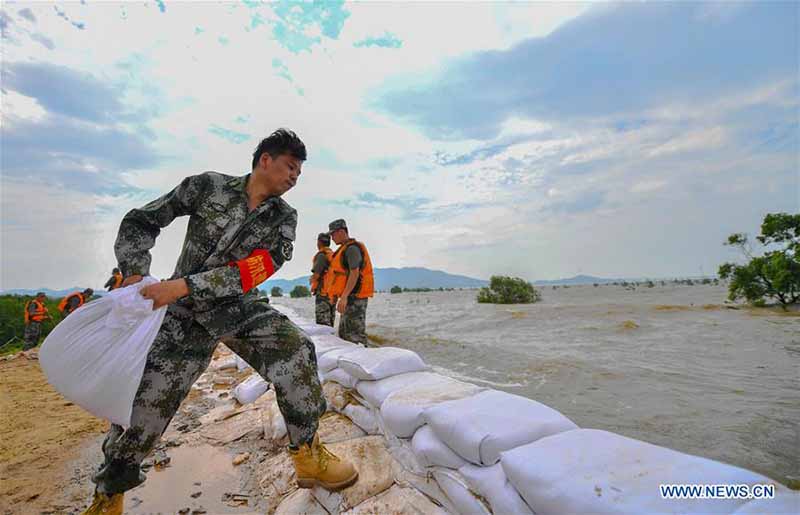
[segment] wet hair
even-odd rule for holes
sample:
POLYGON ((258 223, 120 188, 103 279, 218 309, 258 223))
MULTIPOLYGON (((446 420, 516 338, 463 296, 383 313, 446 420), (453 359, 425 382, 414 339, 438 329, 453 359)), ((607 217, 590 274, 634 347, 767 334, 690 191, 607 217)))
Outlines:
POLYGON ((113 268, 112 273, 116 273, 120 272, 119 268, 113 268))
POLYGON ((281 128, 272 133, 271 135, 260 142, 253 154, 252 169, 256 168, 258 162, 264 153, 268 153, 273 160, 284 154, 288 154, 297 159, 304 161, 306 160, 306 149, 304 144, 294 132, 287 129, 281 128))
POLYGON ((83 293, 90 296, 94 294, 93 289, 89 288, 86 288, 83 293))

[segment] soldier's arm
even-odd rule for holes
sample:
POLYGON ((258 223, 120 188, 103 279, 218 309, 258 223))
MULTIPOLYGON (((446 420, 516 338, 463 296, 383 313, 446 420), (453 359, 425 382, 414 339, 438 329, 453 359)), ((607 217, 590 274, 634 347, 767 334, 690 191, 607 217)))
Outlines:
POLYGON ((32 315, 36 313, 36 307, 34 302, 30 302, 30 303, 27 308, 29 315, 32 315))
POLYGON ((208 182, 204 175, 188 176, 172 191, 140 208, 130 210, 122 220, 114 247, 119 267, 125 277, 136 275, 148 275, 152 257, 149 251, 154 245, 161 228, 168 226, 175 218, 192 214, 196 208, 208 182))
POLYGON ((291 260, 297 222, 297 216, 295 211, 281 223, 278 229, 278 237, 274 239, 268 247, 256 249, 246 258, 232 263, 228 266, 216 268, 185 277, 190 297, 199 300, 208 300, 216 298, 242 295, 254 288, 280 269, 285 262, 291 260))

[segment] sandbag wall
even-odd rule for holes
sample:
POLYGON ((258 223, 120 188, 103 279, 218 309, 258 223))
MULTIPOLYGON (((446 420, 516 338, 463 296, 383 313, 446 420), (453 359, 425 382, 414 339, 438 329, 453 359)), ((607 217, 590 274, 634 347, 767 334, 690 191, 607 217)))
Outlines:
POLYGON ((288 307, 275 306, 310 336, 315 345, 320 374, 330 409, 342 413, 369 435, 382 435, 392 456, 400 466, 395 473, 397 483, 411 486, 432 498, 452 513, 467 514, 628 513, 800 513, 800 495, 761 475, 737 467, 660 447, 605 431, 579 428, 563 414, 534 400, 478 386, 433 373, 415 352, 395 347, 364 348, 336 337, 330 327, 310 323, 288 307), (773 500, 717 499, 663 499, 660 493, 661 484, 775 484, 777 497, 773 500))

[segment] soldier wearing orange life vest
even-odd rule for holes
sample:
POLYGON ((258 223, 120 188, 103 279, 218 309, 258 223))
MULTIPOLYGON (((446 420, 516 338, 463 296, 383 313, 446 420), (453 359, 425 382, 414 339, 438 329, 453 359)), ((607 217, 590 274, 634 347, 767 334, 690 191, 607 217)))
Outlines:
POLYGON ((45 305, 46 295, 42 292, 38 292, 35 298, 27 302, 24 309, 24 321, 25 325, 23 350, 28 350, 36 347, 41 336, 43 321, 51 318, 45 305))
POLYGON ((318 253, 312 258, 312 275, 310 278, 311 293, 315 296, 315 316, 317 324, 326 325, 333 327, 335 316, 335 306, 329 299, 325 285, 325 277, 331 263, 333 252, 330 248, 330 235, 327 233, 319 233, 317 240, 318 253))
POLYGON ((73 312, 92 298, 93 291, 90 287, 81 292, 75 292, 63 298, 57 308, 63 313, 65 317, 73 312))
POLYGON ((123 282, 124 278, 122 274, 118 268, 113 268, 112 275, 105 284, 104 287, 107 288, 107 291, 111 291, 121 287, 123 282))
POLYGON ((332 303, 336 304, 336 309, 341 315, 339 330, 339 336, 343 339, 367 346, 366 329, 366 314, 368 299, 374 295, 374 280, 372 264, 369 254, 364 244, 350 237, 346 223, 342 218, 329 223, 329 233, 338 247, 332 258, 330 267, 325 277, 325 288, 332 303))

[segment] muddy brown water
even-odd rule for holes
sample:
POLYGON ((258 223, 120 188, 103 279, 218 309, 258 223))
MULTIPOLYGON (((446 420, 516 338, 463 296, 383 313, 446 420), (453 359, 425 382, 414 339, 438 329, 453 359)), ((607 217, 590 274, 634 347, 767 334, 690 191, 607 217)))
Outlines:
MULTIPOLYGON (((582 427, 605 429, 649 442, 751 469, 797 488, 800 477, 800 315, 767 310, 731 309, 723 304, 727 293, 722 285, 669 285, 652 288, 639 287, 632 291, 618 286, 576 286, 565 288, 542 287, 543 301, 532 305, 488 305, 475 303, 476 291, 378 294, 369 302, 366 331, 386 344, 413 349, 441 373, 540 401, 564 413, 582 427)), ((313 299, 280 299, 272 301, 292 307, 302 316, 313 320, 313 299)))

